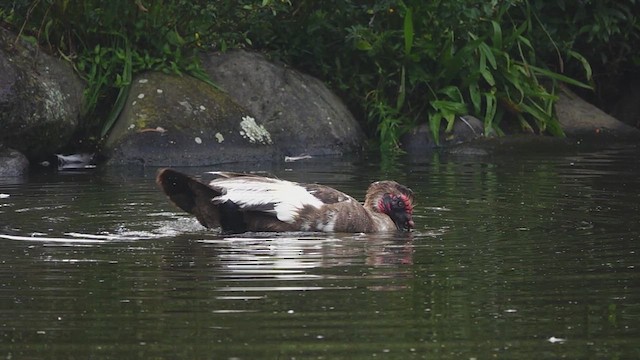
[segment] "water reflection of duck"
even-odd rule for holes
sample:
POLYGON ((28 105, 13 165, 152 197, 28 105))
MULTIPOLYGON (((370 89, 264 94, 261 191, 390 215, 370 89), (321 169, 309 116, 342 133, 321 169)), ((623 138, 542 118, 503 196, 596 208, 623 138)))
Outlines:
POLYGON ((249 231, 307 231, 365 233, 412 229, 414 225, 412 217, 413 192, 408 188, 393 181, 380 181, 372 183, 367 190, 364 205, 360 203, 350 196, 332 188, 316 184, 305 184, 255 175, 224 172, 209 173, 218 176, 208 184, 172 169, 161 169, 158 173, 156 180, 160 187, 173 203, 185 211, 194 215, 203 226, 210 228, 221 227, 223 231, 235 233, 249 231))

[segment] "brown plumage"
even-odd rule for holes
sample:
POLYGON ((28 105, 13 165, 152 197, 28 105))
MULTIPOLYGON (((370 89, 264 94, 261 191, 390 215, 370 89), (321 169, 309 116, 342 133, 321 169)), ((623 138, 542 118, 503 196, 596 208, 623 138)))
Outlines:
POLYGON ((185 211, 194 215, 203 226, 210 228, 221 228, 225 232, 236 233, 250 231, 272 231, 277 232, 292 231, 355 232, 367 233, 400 230, 410 230, 415 226, 412 218, 413 204, 413 192, 407 187, 392 181, 380 181, 372 183, 369 187, 363 205, 350 196, 332 188, 316 184, 305 184, 254 175, 223 172, 210 173, 218 177, 207 183, 171 169, 161 169, 158 173, 156 182, 173 203, 185 211))

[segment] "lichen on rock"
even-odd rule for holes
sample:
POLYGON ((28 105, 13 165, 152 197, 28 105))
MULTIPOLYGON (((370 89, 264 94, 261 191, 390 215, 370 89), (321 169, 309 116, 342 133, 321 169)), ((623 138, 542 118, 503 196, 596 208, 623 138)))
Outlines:
POLYGON ((252 144, 257 142, 265 144, 273 144, 270 134, 263 125, 258 125, 255 120, 255 119, 249 116, 243 116, 240 125, 242 129, 240 133, 244 138, 248 139, 252 144))

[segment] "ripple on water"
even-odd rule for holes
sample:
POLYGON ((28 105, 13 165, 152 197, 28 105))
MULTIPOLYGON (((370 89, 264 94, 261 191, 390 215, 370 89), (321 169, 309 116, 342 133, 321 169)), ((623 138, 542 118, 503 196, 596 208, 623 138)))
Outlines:
POLYGON ((360 197, 371 179, 390 177, 405 181, 417 192, 414 213, 417 228, 412 234, 247 234, 230 236, 206 229, 171 205, 157 190, 151 174, 54 178, 0 186, 0 193, 11 195, 0 202, 0 321, 3 327, 1 340, 14 358, 73 357, 163 358, 172 353, 185 358, 410 358, 534 358, 637 357, 640 311, 638 285, 640 217, 638 158, 615 152, 585 154, 574 152, 569 155, 512 154, 457 161, 443 159, 387 173, 374 161, 364 167, 331 164, 327 169, 308 171, 303 163, 279 172, 282 177, 334 184, 360 197))

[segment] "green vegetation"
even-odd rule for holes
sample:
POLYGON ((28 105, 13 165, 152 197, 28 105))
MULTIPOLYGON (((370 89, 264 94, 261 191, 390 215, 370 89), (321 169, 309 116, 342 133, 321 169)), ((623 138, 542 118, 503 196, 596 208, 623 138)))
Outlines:
POLYGON ((199 66, 197 54, 202 51, 247 47, 262 51, 323 79, 338 91, 372 136, 376 134, 383 151, 397 151, 401 134, 420 124, 428 123, 436 139, 451 129, 458 115, 471 114, 483 120, 486 134, 500 134, 509 129, 564 136, 553 111, 558 82, 589 90, 606 69, 620 76, 640 64, 638 53, 632 47, 640 38, 638 0, 569 1, 547 2, 539 0, 437 0, 426 2, 416 0, 336 1, 243 0, 237 1, 135 0, 16 0, 0 9, 0 19, 24 37, 30 38, 70 61, 88 83, 83 136, 98 139, 106 134, 122 108, 133 76, 147 70, 189 74, 208 81, 199 66))

